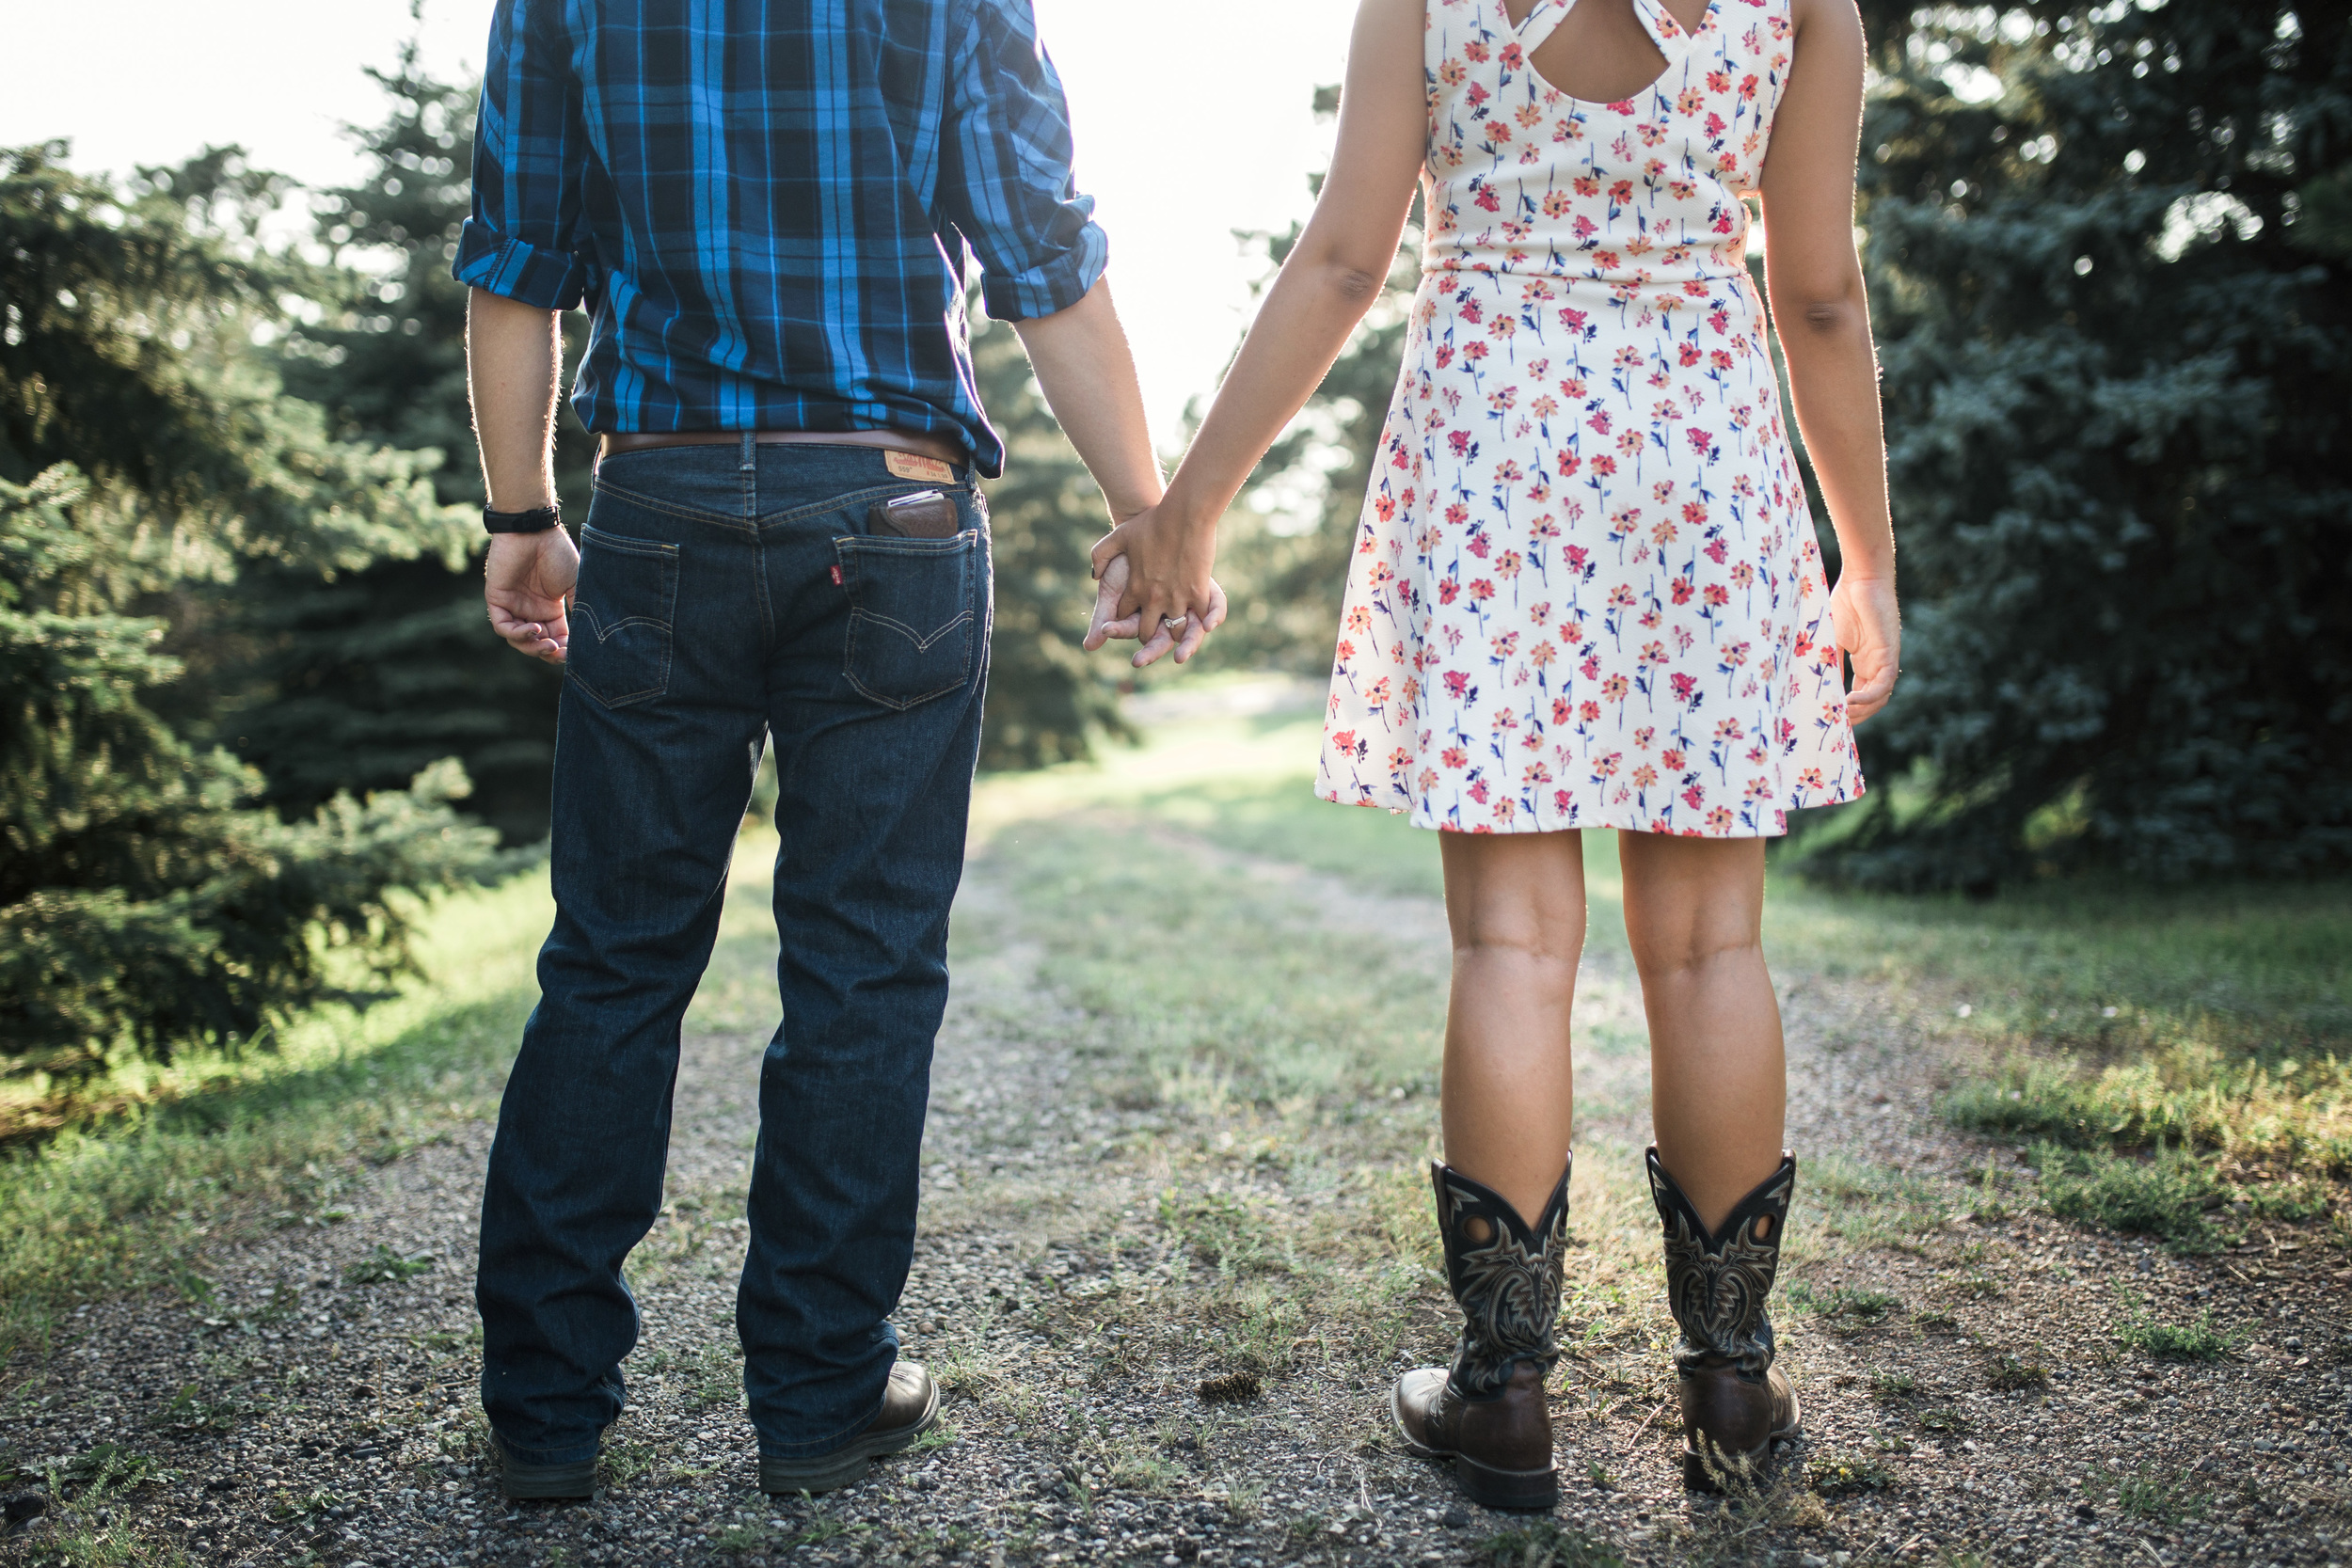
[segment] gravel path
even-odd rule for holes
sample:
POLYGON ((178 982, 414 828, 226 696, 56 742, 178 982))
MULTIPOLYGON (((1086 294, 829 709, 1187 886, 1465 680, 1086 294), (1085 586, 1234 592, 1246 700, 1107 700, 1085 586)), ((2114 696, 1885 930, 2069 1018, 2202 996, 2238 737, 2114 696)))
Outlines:
MULTIPOLYGON (((1565 1500, 1548 1522, 1485 1514, 1387 1438, 1381 1398, 1393 1369, 1438 1353, 1447 1333, 1439 1292, 1372 1250, 1256 1287, 1206 1257, 1168 1196, 1207 1169, 1217 1202, 1299 1213, 1311 1228, 1375 1223, 1382 1187, 1244 1152, 1286 1134, 1262 1109, 1136 1091, 1057 986, 1057 955, 1027 937, 1009 881, 979 860, 960 908, 957 989, 935 1071, 922 1241, 898 1323, 950 1395, 939 1438, 832 1498, 775 1504, 756 1495, 731 1321, 760 1032, 693 1034, 680 1073, 668 1209, 631 1265, 648 1332, 631 1364, 631 1408, 608 1435, 603 1491, 590 1505, 508 1507, 485 1463, 469 1275, 486 1125, 368 1174, 334 1224, 315 1215, 203 1260, 217 1293, 203 1309, 154 1298, 82 1308, 43 1358, 16 1367, 0 1410, 0 1460, 61 1482, 11 1495, 0 1562, 290 1564, 931 1562, 1342 1563, 1898 1562, 2331 1563, 2352 1557, 2350 1277, 2337 1255, 2283 1238, 2222 1257, 2185 1259, 2037 1215, 2013 1154, 1949 1132, 1930 1109, 1955 1046, 1915 1023, 1926 1005, 1807 975, 1785 976, 1804 1212, 1783 1342, 1808 1404, 1807 1441, 1774 1491, 1734 1507, 1686 1497, 1677 1482, 1661 1307, 1634 1160, 1645 1127, 1639 1008, 1620 962, 1598 951, 1585 979, 1572 1354, 1557 1382, 1565 1500), (1334 1278, 1379 1275, 1398 1342, 1316 1350, 1318 1299, 1284 1300, 1282 1279, 1334 1278), (2116 1339, 2135 1312, 2180 1323, 2201 1311, 2235 1348, 2214 1362, 2158 1362, 2116 1339), (1263 1379, 1228 1378, 1229 1403, 1200 1396, 1246 1311, 1275 1326, 1263 1379)), ((1436 985, 1443 914, 1431 899, 1386 898, 1161 832, 1158 848, 1336 927, 1436 985)), ((1367 1141, 1409 1194, 1435 1104, 1403 1090, 1327 1135, 1367 1141)))

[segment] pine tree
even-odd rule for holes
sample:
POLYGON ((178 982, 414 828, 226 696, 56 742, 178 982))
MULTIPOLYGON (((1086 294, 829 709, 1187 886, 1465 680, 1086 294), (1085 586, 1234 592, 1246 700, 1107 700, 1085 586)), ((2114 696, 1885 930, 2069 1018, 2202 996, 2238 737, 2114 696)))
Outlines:
MULTIPOLYGON (((219 736, 268 776, 270 799, 287 812, 306 812, 339 790, 387 787, 439 756, 457 756, 476 784, 469 807, 513 845, 546 836, 560 672, 513 654, 486 632, 479 563, 485 542, 477 528, 460 557, 392 561, 328 583, 290 574, 260 586, 244 600, 245 660, 233 678, 244 688, 219 736)), ((278 352, 287 387, 322 405, 341 437, 437 455, 431 478, 442 502, 478 508, 484 498, 468 408, 464 336, 467 293, 448 273, 459 228, 469 211, 468 166, 477 92, 424 73, 411 43, 394 71, 368 72, 389 103, 375 126, 352 129, 369 166, 358 184, 319 193, 318 238, 334 258, 368 257, 374 270, 338 272, 319 321, 296 325, 278 352)), ((593 440, 565 407, 559 418, 557 482, 567 517, 587 515, 593 440)), ((584 319, 573 312, 564 319, 576 360, 584 319)))
POLYGON ((1863 224, 1883 362, 1907 626, 1904 678, 1893 706, 1860 733, 1878 803, 1822 863, 1887 886, 1989 886, 2041 867, 2106 863, 2147 875, 2291 871, 2352 861, 2352 15, 2280 0, 2147 0, 1922 14, 1885 66, 1865 129, 1863 224))
POLYGON ((120 190, 63 169, 61 146, 0 153, 0 1062, 66 1072, 93 1070, 119 1045, 164 1055, 187 1041, 234 1042, 333 988, 324 951, 342 946, 379 973, 400 966, 404 930, 395 890, 444 885, 477 863, 486 847, 447 807, 465 788, 462 771, 445 764, 360 804, 342 795, 298 824, 255 806, 262 781, 226 752, 193 744, 181 722, 202 704, 183 683, 189 609, 255 567, 326 577, 448 550, 457 536, 411 454, 334 440, 317 408, 287 394, 250 351, 250 339, 313 274, 256 242, 253 224, 284 186, 221 151, 120 190))

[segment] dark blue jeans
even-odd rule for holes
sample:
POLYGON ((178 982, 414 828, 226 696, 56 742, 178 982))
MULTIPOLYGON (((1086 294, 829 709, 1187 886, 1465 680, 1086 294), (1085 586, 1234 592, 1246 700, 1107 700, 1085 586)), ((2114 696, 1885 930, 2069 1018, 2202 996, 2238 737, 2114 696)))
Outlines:
POLYGON ((504 1092, 484 1200, 476 1293, 484 1326, 484 1401, 492 1425, 519 1460, 559 1464, 591 1457, 626 1399, 621 1367, 640 1330, 622 1264, 660 1210, 681 1020, 709 958, 764 734, 773 740, 780 789, 774 895, 783 1021, 764 1054, 738 1318, 750 1414, 764 1454, 812 1458, 842 1447, 879 1409, 898 1343, 889 1323, 911 1264, 930 1063, 946 1000, 947 916, 961 867, 987 662, 992 578, 984 508, 963 468, 946 485, 896 479, 878 449, 727 444, 625 452, 604 462, 585 529, 556 749, 551 871, 557 918, 538 961, 541 993, 504 1092), (930 488, 955 500, 963 531, 950 539, 910 539, 868 529, 870 504, 930 488))

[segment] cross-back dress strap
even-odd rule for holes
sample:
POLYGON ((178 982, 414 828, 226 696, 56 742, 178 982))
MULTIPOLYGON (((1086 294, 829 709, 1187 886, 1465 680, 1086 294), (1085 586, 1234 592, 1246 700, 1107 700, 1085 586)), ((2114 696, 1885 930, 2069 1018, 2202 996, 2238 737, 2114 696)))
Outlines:
MULTIPOLYGON (((1635 14, 1665 58, 1668 71, 1679 66, 1690 52, 1695 40, 1694 33, 1681 24, 1667 9, 1661 0, 1631 0, 1635 14)), ((1707 14, 1702 14, 1701 26, 1706 25, 1707 14)))
POLYGON ((1541 45, 1566 16, 1575 4, 1575 0, 1536 0, 1536 4, 1515 30, 1516 39, 1524 52, 1531 55, 1541 45))

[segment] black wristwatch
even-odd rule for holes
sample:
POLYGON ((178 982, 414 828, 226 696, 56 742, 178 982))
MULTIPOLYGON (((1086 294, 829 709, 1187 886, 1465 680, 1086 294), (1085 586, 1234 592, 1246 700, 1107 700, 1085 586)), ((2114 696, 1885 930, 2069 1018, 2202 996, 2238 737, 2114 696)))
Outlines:
POLYGON ((536 533, 557 527, 560 523, 559 508, 551 505, 519 512, 500 512, 485 507, 483 514, 484 527, 488 533, 536 533))

